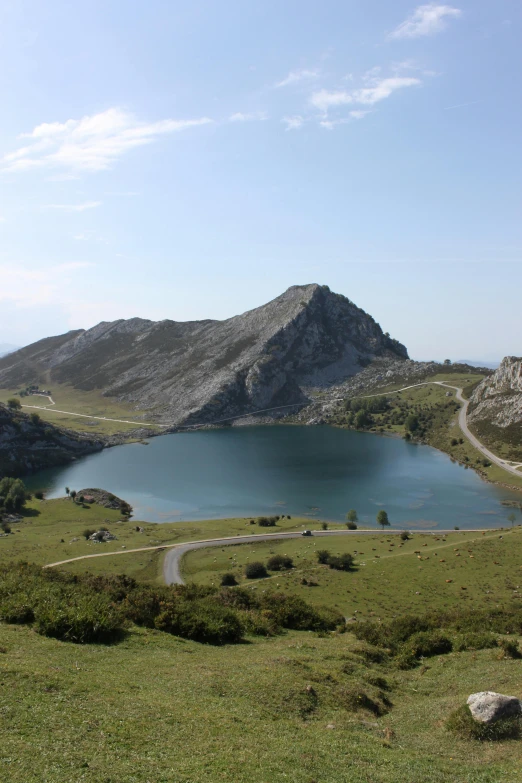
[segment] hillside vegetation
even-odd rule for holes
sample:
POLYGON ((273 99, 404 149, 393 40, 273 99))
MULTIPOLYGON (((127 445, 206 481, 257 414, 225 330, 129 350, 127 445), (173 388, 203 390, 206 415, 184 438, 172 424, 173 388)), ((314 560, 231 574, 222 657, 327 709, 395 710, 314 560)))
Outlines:
MULTIPOLYGON (((234 780, 240 783, 346 783, 397 783, 497 783, 516 780, 522 761, 519 722, 509 726, 510 737, 484 743, 461 735, 458 720, 469 693, 485 689, 520 695, 522 608, 519 597, 522 529, 405 537, 377 534, 302 538, 199 550, 185 557, 185 573, 195 584, 170 588, 158 585, 163 551, 127 553, 121 548, 266 530, 247 519, 152 525, 122 519, 121 510, 79 501, 78 496, 54 500, 30 499, 19 511, 21 517, 0 540, 0 661, 3 681, 2 712, 5 723, 0 767, 3 779, 16 783, 87 781, 91 783, 133 783, 234 780), (56 562, 67 555, 113 553, 46 571, 18 561, 56 562), (319 547, 338 557, 351 553, 350 570, 340 571, 318 562, 319 547), (103 526, 116 533, 118 539, 102 543, 87 541, 80 531, 103 526), (244 567, 255 560, 269 568, 269 578, 246 580, 244 567), (233 573, 240 586, 221 588, 222 574, 233 573)), ((300 529, 306 520, 276 519, 277 529, 300 529)))

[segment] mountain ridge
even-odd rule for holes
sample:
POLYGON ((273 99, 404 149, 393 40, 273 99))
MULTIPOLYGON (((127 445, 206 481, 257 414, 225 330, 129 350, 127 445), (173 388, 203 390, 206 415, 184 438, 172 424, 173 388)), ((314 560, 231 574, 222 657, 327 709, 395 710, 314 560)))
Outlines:
POLYGON ((384 332, 375 320, 343 295, 333 293, 327 286, 309 284, 291 287, 271 302, 223 321, 210 320, 179 322, 167 320, 156 322, 138 318, 101 323, 88 330, 78 330, 40 341, 0 360, 0 387, 14 388, 34 382, 71 384, 80 389, 101 389, 105 395, 130 403, 137 409, 153 411, 153 416, 174 425, 209 422, 223 417, 248 413, 273 405, 302 404, 311 389, 323 388, 352 376, 378 356, 407 360, 407 348, 384 332))

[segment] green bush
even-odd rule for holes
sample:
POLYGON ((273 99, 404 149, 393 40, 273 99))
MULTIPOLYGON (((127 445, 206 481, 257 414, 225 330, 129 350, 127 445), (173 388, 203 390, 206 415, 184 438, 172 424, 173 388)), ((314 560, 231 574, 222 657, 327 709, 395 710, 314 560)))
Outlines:
POLYGON ((453 712, 446 721, 446 729, 466 740, 491 741, 501 741, 509 739, 517 739, 521 737, 522 722, 520 718, 516 716, 502 719, 490 724, 479 722, 474 719, 468 706, 464 705, 453 712))
POLYGON ((349 571, 352 569, 354 562, 353 557, 350 553, 345 553, 339 556, 330 556, 328 560, 328 566, 332 569, 343 571, 349 571))
POLYGON ((400 533, 400 539, 403 541, 405 541, 409 540, 410 537, 410 533, 406 531, 404 531, 400 533))
POLYGON ((71 642, 83 643, 116 641, 130 622, 171 633, 200 642, 218 644, 238 642, 246 632, 268 636, 280 632, 285 628, 314 631, 324 633, 344 626, 344 618, 337 611, 312 607, 298 597, 281 594, 264 594, 258 597, 250 590, 209 587, 194 584, 158 587, 141 585, 131 578, 118 575, 108 577, 89 574, 76 574, 22 564, 0 567, 0 621, 33 625, 37 632, 71 642))
POLYGON ((155 627, 160 630, 202 643, 218 645, 239 642, 243 635, 243 627, 236 613, 208 599, 201 599, 190 602, 175 600, 164 603, 159 614, 155 620, 155 627))
POLYGON ((348 530, 357 530, 358 528, 357 524, 354 522, 349 521, 346 524, 348 530))
POLYGON ((222 575, 220 584, 223 586, 234 586, 238 584, 237 580, 234 574, 230 573, 226 573, 222 575))
POLYGON ((85 595, 75 595, 73 600, 66 602, 54 596, 41 602, 35 611, 35 627, 38 633, 42 635, 80 644, 93 643, 111 643, 122 637, 124 622, 120 612, 101 594, 87 594, 85 595))
POLYGON ((457 651, 477 650, 497 647, 497 638, 492 634, 487 632, 481 633, 476 633, 470 632, 459 637, 455 643, 453 648, 457 651))
POLYGON ((320 564, 328 564, 331 554, 328 550, 320 550, 316 552, 316 555, 317 559, 320 564))
POLYGON ((510 639, 502 638, 497 641, 498 646, 502 652, 501 653, 501 657, 506 658, 510 658, 517 659, 522 658, 522 654, 519 649, 517 639, 510 639))
POLYGON ((259 526, 264 527, 272 527, 276 526, 276 523, 278 518, 274 516, 272 517, 262 517, 258 518, 257 523, 259 526))
POLYGON ((293 561, 291 557, 284 555, 272 555, 267 562, 267 567, 269 571, 279 571, 286 570, 290 569, 294 567, 293 561))
POLYGON ((344 617, 334 610, 327 608, 318 609, 309 605, 299 597, 286 595, 282 593, 269 593, 258 598, 259 606, 264 611, 266 616, 274 620, 280 627, 297 630, 329 631, 344 625, 344 617))
POLYGON ((245 569, 245 575, 247 579, 251 579, 266 578, 268 574, 267 570, 264 564, 258 561, 253 562, 248 564, 245 569))
POLYGON ((416 658, 429 657, 446 654, 452 651, 453 647, 452 642, 449 638, 438 631, 422 631, 410 636, 404 644, 404 652, 409 653, 416 658))

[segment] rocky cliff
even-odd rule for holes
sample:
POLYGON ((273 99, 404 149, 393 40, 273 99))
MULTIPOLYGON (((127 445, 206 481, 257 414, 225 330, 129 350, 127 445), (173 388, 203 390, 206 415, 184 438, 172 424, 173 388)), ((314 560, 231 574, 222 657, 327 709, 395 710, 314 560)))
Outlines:
POLYGON ((50 424, 39 419, 36 414, 29 416, 19 411, 14 411, 0 403, 0 476, 18 476, 41 469, 67 463, 76 458, 102 449, 104 444, 100 441, 50 424))
POLYGON ((485 419, 496 426, 504 428, 514 424, 522 424, 522 358, 510 356, 503 359, 498 369, 490 376, 484 379, 475 390, 470 400, 469 413, 469 419, 471 423, 478 422, 485 419))
POLYGON ((270 407, 302 403, 311 389, 324 388, 353 376, 377 357, 406 360, 408 355, 405 347, 385 334, 375 320, 345 297, 331 292, 328 287, 314 284, 292 287, 268 304, 224 321, 204 321, 181 323, 169 320, 154 322, 137 318, 99 324, 86 332, 82 330, 39 342, 0 360, 0 388, 14 388, 30 383, 68 383, 80 389, 98 389, 141 410, 152 410, 154 419, 170 424, 209 422, 270 407))
POLYGON ((510 356, 503 359, 498 369, 478 385, 470 399, 468 411, 468 423, 481 439, 493 450, 515 461, 522 461, 522 358, 510 356))

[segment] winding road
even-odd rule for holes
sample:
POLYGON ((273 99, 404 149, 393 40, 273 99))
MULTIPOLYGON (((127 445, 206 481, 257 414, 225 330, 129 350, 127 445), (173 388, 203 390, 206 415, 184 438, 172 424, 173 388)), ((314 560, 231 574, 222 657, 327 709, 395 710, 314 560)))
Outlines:
MULTIPOLYGON (((163 563, 163 573, 166 584, 184 584, 180 566, 184 555, 196 549, 232 545, 250 544, 269 541, 304 537, 301 531, 291 531, 293 532, 250 535, 201 540, 176 544, 166 544, 155 546, 105 552, 80 556, 44 565, 43 568, 51 568, 89 559, 104 557, 121 556, 126 554, 168 550, 163 563)), ((361 530, 351 531, 347 530, 313 531, 312 538, 344 535, 351 536, 370 535, 368 536, 400 535, 401 530, 393 529, 385 530, 361 530)), ((455 532, 455 530, 438 529, 417 531, 423 535, 432 535, 443 536, 455 532)), ((487 533, 488 529, 470 529, 462 532, 474 532, 482 534, 487 533)))
POLYGON ((518 468, 522 467, 522 464, 512 462, 503 460, 485 447, 469 429, 467 423, 467 414, 469 403, 463 396, 463 389, 440 381, 433 381, 431 382, 423 382, 405 387, 389 392, 371 395, 365 395, 365 398, 381 396, 397 393, 416 387, 428 385, 436 385, 454 390, 456 393, 456 399, 462 404, 459 412, 458 423, 461 430, 470 443, 488 459, 503 469, 521 478, 522 474, 518 468))

